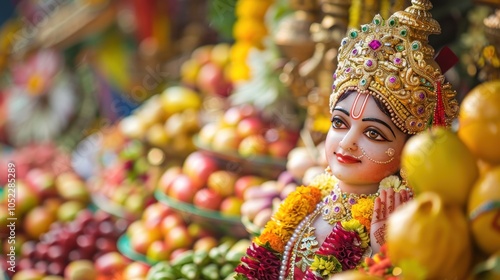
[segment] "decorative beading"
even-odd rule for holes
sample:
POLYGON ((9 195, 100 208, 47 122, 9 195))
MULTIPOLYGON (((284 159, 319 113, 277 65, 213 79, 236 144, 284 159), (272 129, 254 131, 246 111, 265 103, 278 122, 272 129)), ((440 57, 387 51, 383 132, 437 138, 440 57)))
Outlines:
POLYGON ((347 33, 347 37, 342 40, 338 58, 338 67, 334 74, 333 92, 330 97, 330 107, 331 111, 340 96, 347 91, 353 90, 372 95, 379 100, 388 108, 392 121, 405 133, 414 134, 424 130, 431 122, 437 102, 435 89, 440 82, 446 121, 447 126, 458 114, 458 103, 455 97, 456 93, 452 88, 450 84, 444 81, 444 77, 439 67, 433 58, 434 50, 428 43, 427 35, 440 33, 439 24, 433 19, 428 11, 433 5, 428 1, 412 0, 412 6, 403 11, 395 13, 385 21, 380 15, 376 15, 370 24, 362 25, 359 30, 353 29, 347 33))

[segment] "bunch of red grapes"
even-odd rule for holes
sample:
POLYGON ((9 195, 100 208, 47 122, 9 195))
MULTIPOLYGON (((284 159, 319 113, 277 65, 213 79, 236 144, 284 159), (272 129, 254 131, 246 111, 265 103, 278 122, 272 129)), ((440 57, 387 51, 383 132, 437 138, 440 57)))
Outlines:
POLYGON ((64 224, 57 222, 52 224, 50 230, 46 233, 42 235, 39 241, 30 240, 24 243, 21 248, 21 257, 18 264, 18 270, 34 268, 47 275, 63 275, 65 267, 72 261, 84 259, 93 260, 108 252, 117 251, 116 243, 120 235, 124 233, 129 223, 127 220, 116 218, 107 213, 100 210, 94 213, 89 210, 84 210, 78 214, 75 220, 64 224))

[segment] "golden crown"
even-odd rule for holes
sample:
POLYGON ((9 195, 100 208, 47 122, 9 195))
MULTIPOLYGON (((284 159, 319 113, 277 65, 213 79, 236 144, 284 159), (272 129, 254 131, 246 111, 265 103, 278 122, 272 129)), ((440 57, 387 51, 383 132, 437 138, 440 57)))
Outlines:
POLYGON ((452 88, 450 84, 444 81, 444 77, 438 65, 434 60, 434 50, 428 43, 428 34, 440 34, 440 27, 437 21, 433 19, 429 11, 432 7, 430 1, 412 0, 412 5, 405 10, 397 12, 385 21, 380 15, 376 15, 370 24, 362 25, 360 30, 350 30, 342 41, 339 50, 338 65, 333 77, 333 92, 330 97, 330 110, 332 110, 339 97, 348 90, 355 90, 372 95, 383 103, 389 111, 393 122, 404 132, 408 134, 415 134, 425 129, 434 117, 435 110, 440 109, 444 112, 444 122, 448 126, 458 113, 458 103, 455 97, 456 93, 452 88))

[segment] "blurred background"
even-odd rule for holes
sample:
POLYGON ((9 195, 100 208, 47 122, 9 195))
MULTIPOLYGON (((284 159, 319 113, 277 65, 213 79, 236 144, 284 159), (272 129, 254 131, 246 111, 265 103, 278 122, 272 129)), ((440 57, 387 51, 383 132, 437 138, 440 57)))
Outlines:
MULTIPOLYGON (((227 238, 243 239, 259 232, 269 218, 274 205, 299 184, 306 183, 326 167, 322 152, 323 141, 329 128, 328 100, 340 42, 349 28, 357 28, 378 13, 385 17, 411 4, 403 0, 60 0, 4 0, 0 7, 0 186, 8 186, 8 163, 15 163, 17 202, 16 259, 19 270, 37 269, 48 275, 63 275, 70 262, 83 259, 95 262, 107 252, 118 254, 111 267, 122 267, 136 261, 147 265, 139 270, 173 258, 175 249, 193 250, 205 246, 221 246, 227 238), (175 241, 167 229, 157 232, 159 218, 170 215, 169 208, 182 217, 184 229, 191 228, 188 239, 175 241), (78 229, 72 233, 90 237, 79 243, 58 244, 53 237, 70 232, 72 227, 78 229), (244 196, 244 189, 254 185, 266 185, 266 196, 257 204, 250 195, 244 196), (207 226, 215 230, 212 243, 194 245, 207 226), (85 224, 103 224, 104 229, 96 233, 85 224), (200 189, 210 189, 196 196, 200 189)), ((433 2, 432 16, 441 24, 442 34, 428 38, 436 50, 448 46, 457 55, 458 63, 445 75, 457 91, 459 102, 479 83, 498 79, 500 63, 498 57, 500 17, 495 11, 500 1, 442 0, 433 2)), ((9 251, 5 221, 8 207, 4 196, 0 203, 0 234, 4 258, 9 251)), ((115 273, 101 267, 98 274, 108 280, 115 273)), ((231 271, 240 259, 234 257, 226 271, 231 271)))

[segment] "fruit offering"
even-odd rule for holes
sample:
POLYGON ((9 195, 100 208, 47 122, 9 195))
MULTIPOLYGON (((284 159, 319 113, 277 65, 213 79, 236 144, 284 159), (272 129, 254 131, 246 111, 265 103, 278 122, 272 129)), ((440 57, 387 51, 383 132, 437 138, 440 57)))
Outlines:
POLYGON ((233 90, 233 85, 228 76, 228 67, 230 52, 230 45, 226 43, 220 43, 215 45, 208 45, 200 46, 192 52, 191 57, 182 64, 180 69, 181 81, 184 85, 195 89, 207 95, 220 97, 224 98, 229 96, 233 90))
POLYGON ((296 145, 298 138, 298 131, 293 130, 280 125, 273 124, 273 120, 266 119, 254 106, 246 104, 237 106, 230 107, 217 121, 208 123, 203 126, 197 136, 200 146, 207 148, 213 151, 227 154, 238 155, 244 158, 251 159, 262 157, 266 157, 280 159, 286 159, 288 154, 296 145))
POLYGON ((214 246, 200 249, 189 250, 182 253, 170 261, 161 262, 151 267, 147 276, 147 280, 164 280, 187 279, 212 280, 216 280, 233 279, 233 273, 240 260, 245 254, 247 247, 250 246, 250 240, 246 239, 237 240, 232 237, 225 237, 221 238, 214 246))
POLYGON ((132 259, 143 261, 152 264, 162 261, 170 260, 180 253, 210 240, 216 240, 216 233, 211 230, 196 223, 187 223, 182 216, 169 207, 159 202, 157 202, 148 206, 144 211, 140 220, 132 222, 126 232, 126 237, 128 241, 119 242, 119 248, 122 253, 132 259), (129 246, 132 251, 128 251, 125 246, 129 246), (128 253, 133 252, 133 254, 128 253))
POLYGON ((89 210, 85 209, 80 211, 75 219, 69 222, 51 222, 49 231, 42 234, 39 240, 32 240, 24 242, 21 248, 18 266, 19 271, 34 269, 38 270, 42 274, 63 276, 67 267, 71 262, 79 260, 90 260, 95 262, 96 266, 100 264, 99 258, 109 253, 116 252, 116 240, 125 230, 129 223, 122 219, 115 219, 110 215, 104 212, 100 211, 93 213, 89 210))
POLYGON ((201 106, 202 100, 199 93, 185 86, 172 86, 167 88, 161 93, 153 96, 146 101, 130 115, 121 120, 118 126, 124 135, 131 139, 139 139, 151 146, 160 148, 166 152, 173 156, 183 156, 195 150, 194 144, 192 142, 192 136, 199 131, 200 125, 199 114, 201 106))
POLYGON ((89 179, 89 188, 92 194, 92 200, 98 207, 117 216, 133 220, 139 217, 146 206, 153 201, 153 194, 155 179, 155 170, 145 157, 146 149, 143 143, 138 140, 130 140, 125 143, 117 153, 115 160, 109 160, 99 173, 89 179))

